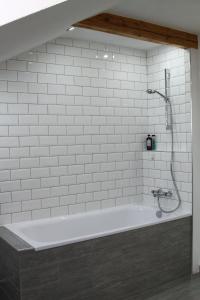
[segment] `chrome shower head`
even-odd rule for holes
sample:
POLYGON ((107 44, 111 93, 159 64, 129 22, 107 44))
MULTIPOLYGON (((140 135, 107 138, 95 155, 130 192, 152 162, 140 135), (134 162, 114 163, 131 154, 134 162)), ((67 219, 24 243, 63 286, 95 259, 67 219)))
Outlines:
POLYGON ((156 93, 162 97, 166 103, 169 102, 169 98, 163 94, 156 90, 148 89, 145 91, 149 94, 155 94, 156 93))
POLYGON ((151 89, 147 89, 147 91, 145 91, 149 94, 153 94, 157 92, 156 91, 151 89))

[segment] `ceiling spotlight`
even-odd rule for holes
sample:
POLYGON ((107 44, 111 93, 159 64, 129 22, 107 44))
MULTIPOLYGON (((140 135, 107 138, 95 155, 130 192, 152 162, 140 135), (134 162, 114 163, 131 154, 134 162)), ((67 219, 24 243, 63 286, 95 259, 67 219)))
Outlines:
POLYGON ((75 27, 71 26, 65 30, 68 31, 72 31, 76 28, 75 27))
POLYGON ((104 59, 107 59, 108 58, 108 54, 104 54, 103 58, 104 56, 104 59))

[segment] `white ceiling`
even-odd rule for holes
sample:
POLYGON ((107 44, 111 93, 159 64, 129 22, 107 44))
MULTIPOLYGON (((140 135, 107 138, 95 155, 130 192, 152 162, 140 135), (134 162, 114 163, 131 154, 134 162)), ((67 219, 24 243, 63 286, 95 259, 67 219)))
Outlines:
MULTIPOLYGON (((4 25, 0 27, 0 61, 3 61, 35 47, 45 42, 53 39, 65 33, 65 29, 72 24, 108 9, 121 0, 65 0, 63 2, 45 9, 4 25)), ((26 5, 29 5, 29 1, 26 1, 26 5)), ((10 7, 11 11, 12 7, 10 7)))
POLYGON ((1 26, 8 23, 13 21, 31 14, 62 2, 64 2, 64 0, 36 0, 38 1, 32 0, 21 0, 0 0, 0 12, 1 10, 0 26, 1 26))
POLYGON ((143 49, 145 50, 150 49, 156 46, 158 46, 158 44, 148 42, 140 40, 124 37, 107 33, 92 30, 80 28, 75 28, 75 30, 73 31, 68 31, 62 36, 69 38, 77 39, 88 40, 94 41, 106 44, 111 44, 119 46, 130 47, 137 49, 143 49))
MULTIPOLYGON (((65 0, 63 2, 28 16, 7 24, 0 27, 0 62, 17 55, 41 44, 64 34, 66 27, 83 19, 87 18, 104 11, 139 19, 179 29, 194 33, 200 33, 200 0, 65 0)), ((130 41, 122 39, 128 47, 129 42, 134 43, 133 47, 146 48, 145 43, 140 41, 130 41)), ((119 43, 118 37, 112 37, 112 43, 119 43)), ((11 5, 10 10, 15 9, 11 5)), ((103 38, 98 35, 98 39, 103 38)), ((27 5, 30 1, 26 1, 27 5)), ((103 39, 107 39, 104 35, 103 39)), ((108 38, 111 42, 111 38, 108 38)))
POLYGON ((112 8, 109 12, 125 16, 148 21, 154 23, 178 29, 187 31, 193 33, 200 33, 200 0, 122 0, 119 4, 112 8))

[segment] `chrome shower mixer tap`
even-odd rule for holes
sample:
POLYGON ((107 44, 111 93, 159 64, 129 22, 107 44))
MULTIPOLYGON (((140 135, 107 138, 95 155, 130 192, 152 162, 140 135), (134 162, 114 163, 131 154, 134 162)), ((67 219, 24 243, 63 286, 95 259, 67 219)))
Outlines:
POLYGON ((154 197, 157 198, 172 198, 172 196, 173 194, 171 190, 165 191, 164 191, 161 189, 155 189, 157 190, 153 190, 151 191, 154 197))

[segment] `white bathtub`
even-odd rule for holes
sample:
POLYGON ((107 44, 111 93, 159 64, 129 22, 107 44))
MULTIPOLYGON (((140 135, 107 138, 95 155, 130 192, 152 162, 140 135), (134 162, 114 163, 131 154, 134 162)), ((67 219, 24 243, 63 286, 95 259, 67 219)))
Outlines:
POLYGON ((147 226, 185 217, 191 215, 191 207, 186 205, 178 210, 177 212, 170 214, 163 214, 162 218, 156 218, 156 209, 151 207, 134 205, 128 205, 115 208, 106 209, 85 213, 61 217, 17 223, 11 224, 4 226, 29 244, 36 250, 40 250, 78 242, 105 236, 147 226))

